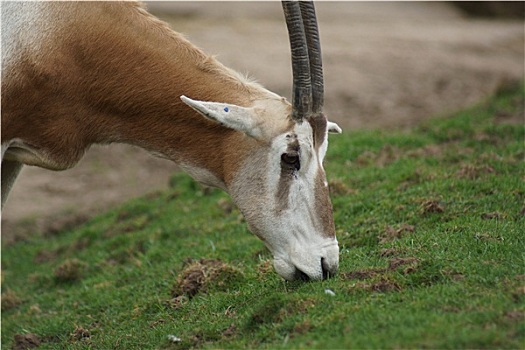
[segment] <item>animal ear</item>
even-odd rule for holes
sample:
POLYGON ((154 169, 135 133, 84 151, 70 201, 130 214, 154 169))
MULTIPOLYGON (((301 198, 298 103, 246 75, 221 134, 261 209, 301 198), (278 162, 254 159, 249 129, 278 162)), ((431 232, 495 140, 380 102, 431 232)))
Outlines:
POLYGON ((179 98, 186 104, 191 107, 205 117, 220 124, 238 131, 240 131, 252 137, 257 137, 261 135, 261 131, 256 119, 257 117, 253 108, 248 108, 226 103, 209 102, 194 100, 183 95, 179 98))
POLYGON ((336 123, 332 122, 329 121, 327 124, 328 128, 328 132, 330 133, 334 133, 341 134, 342 132, 342 130, 336 123))

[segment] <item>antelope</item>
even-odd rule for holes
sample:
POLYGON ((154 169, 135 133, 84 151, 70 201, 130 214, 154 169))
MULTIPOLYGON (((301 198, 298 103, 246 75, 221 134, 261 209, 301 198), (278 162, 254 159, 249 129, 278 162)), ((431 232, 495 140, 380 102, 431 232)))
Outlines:
POLYGON ((323 113, 323 78, 320 45, 315 9, 312 2, 284 1, 282 5, 287 25, 292 55, 293 93, 292 103, 223 65, 146 11, 142 4, 126 2, 8 2, 2 3, 2 68, 1 189, 2 207, 22 166, 31 165, 53 170, 73 168, 92 144, 126 143, 140 147, 155 155, 172 160, 199 182, 220 188, 227 192, 245 217, 249 229, 264 242, 272 254, 275 271, 285 279, 321 280, 336 274, 339 262, 339 253, 328 186, 323 164, 328 144, 328 132, 342 132, 337 124, 329 122, 323 113))

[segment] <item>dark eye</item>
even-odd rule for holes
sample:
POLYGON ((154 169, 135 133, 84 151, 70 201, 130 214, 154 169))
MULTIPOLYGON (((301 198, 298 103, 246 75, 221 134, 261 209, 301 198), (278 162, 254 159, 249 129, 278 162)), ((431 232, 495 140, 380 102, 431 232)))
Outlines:
POLYGON ((283 163, 289 167, 293 167, 295 170, 299 170, 300 166, 299 155, 294 153, 286 153, 282 154, 281 159, 282 163, 283 163))

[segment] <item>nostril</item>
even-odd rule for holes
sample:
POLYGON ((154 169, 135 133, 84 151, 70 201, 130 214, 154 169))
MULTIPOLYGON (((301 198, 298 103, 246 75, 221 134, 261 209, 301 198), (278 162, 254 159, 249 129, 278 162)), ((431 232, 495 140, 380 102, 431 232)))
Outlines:
POLYGON ((321 258, 321 263, 323 278, 323 280, 328 278, 329 276, 328 270, 326 266, 325 258, 321 258))
POLYGON ((334 276, 334 272, 332 271, 331 270, 327 263, 325 258, 321 258, 321 264, 323 276, 323 279, 327 279, 334 276))
POLYGON ((305 281, 309 281, 310 279, 308 275, 299 269, 296 268, 295 277, 295 279, 305 281))

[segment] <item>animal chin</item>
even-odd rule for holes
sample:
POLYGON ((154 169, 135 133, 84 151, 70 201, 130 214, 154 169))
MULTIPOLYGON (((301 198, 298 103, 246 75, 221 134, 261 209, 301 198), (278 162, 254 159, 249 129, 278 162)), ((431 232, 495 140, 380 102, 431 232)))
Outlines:
POLYGON ((291 252, 284 253, 282 252, 274 255, 274 267, 276 271, 280 276, 289 281, 293 280, 314 281, 325 279, 332 277, 336 274, 339 266, 339 248, 337 240, 333 240, 322 245, 318 245, 304 249, 296 249, 291 252))
POLYGON ((289 281, 297 280, 308 281, 322 280, 323 278, 322 268, 320 264, 318 268, 310 267, 312 268, 304 267, 298 267, 291 262, 289 262, 281 258, 274 258, 274 267, 276 271, 280 276, 289 281))
POLYGON ((291 281, 297 279, 295 266, 292 264, 287 262, 281 258, 274 258, 274 267, 277 273, 286 280, 291 281))

